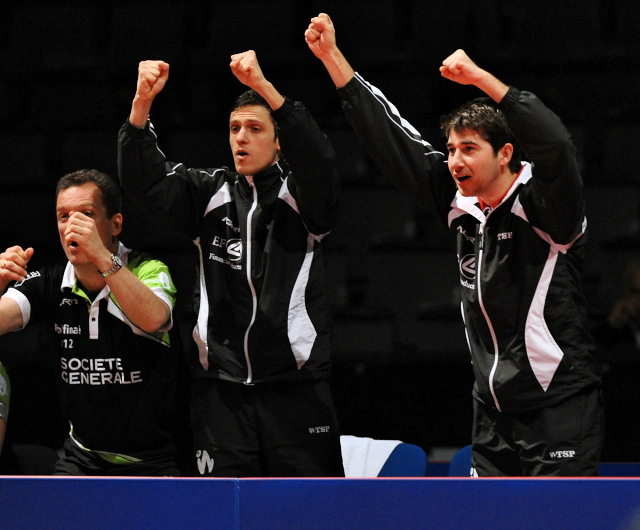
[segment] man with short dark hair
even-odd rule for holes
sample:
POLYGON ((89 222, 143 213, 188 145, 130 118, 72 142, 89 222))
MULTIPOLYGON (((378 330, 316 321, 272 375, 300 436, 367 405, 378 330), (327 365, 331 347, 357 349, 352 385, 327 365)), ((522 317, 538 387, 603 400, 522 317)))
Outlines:
MULTIPOLYGON (((338 426, 330 389, 330 321, 321 242, 335 225, 340 188, 332 146, 303 105, 283 97, 263 75, 253 50, 231 56, 231 71, 250 90, 238 98, 229 114, 229 140, 236 171, 224 167, 196 169, 167 161, 157 142, 156 133, 148 118, 152 102, 168 80, 169 65, 161 60, 140 62, 137 88, 129 118, 119 133, 119 172, 124 191, 194 240, 200 255, 193 336, 198 352, 191 391, 194 456, 194 473, 204 476, 233 477, 264 476, 344 476, 338 426)), ((153 233, 155 226, 140 226, 140 236, 153 233)))
POLYGON ((62 177, 58 182, 56 192, 56 214, 59 238, 68 261, 36 271, 26 271, 35 249, 12 246, 0 255, 0 330, 0 334, 21 329, 31 323, 43 321, 53 348, 59 355, 59 381, 64 409, 70 424, 69 438, 65 441, 63 455, 56 464, 55 474, 106 476, 179 476, 174 445, 174 380, 168 332, 172 324, 171 314, 176 290, 165 265, 145 254, 127 249, 119 241, 123 220, 119 186, 108 175, 95 170, 81 170, 62 177))
POLYGON ((335 29, 328 14, 312 18, 304 36, 311 50, 323 62, 339 92, 344 112, 370 156, 393 183, 420 203, 436 211, 456 237, 463 316, 475 374, 472 475, 492 476, 509 475, 597 475, 603 436, 603 417, 599 369, 592 355, 593 343, 587 330, 586 303, 581 282, 586 230, 582 185, 574 145, 560 119, 533 94, 510 87, 477 65, 460 49, 445 59, 439 71, 444 78, 465 85, 475 85, 489 97, 465 104, 442 120, 449 156, 437 151, 405 120, 379 90, 354 71, 336 45, 335 29), (533 163, 520 163, 519 143, 533 163))

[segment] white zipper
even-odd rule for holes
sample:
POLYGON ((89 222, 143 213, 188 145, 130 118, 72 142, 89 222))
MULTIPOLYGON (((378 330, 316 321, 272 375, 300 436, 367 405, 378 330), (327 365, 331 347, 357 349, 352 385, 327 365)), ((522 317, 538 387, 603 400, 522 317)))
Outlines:
POLYGON ((246 272, 247 280, 252 296, 252 313, 251 320, 245 332, 244 339, 244 349, 245 359, 247 366, 247 378, 244 384, 252 384, 252 369, 249 354, 249 333, 255 321, 257 310, 257 295, 253 284, 251 275, 252 267, 252 230, 251 225, 252 216, 258 204, 257 190, 255 186, 251 186, 253 191, 253 204, 247 216, 247 235, 246 240, 247 244, 246 253, 246 272))
POLYGON ((486 310, 482 300, 481 281, 482 260, 484 241, 484 228, 486 223, 486 219, 491 212, 489 212, 486 217, 484 222, 480 224, 479 231, 480 240, 479 241, 479 250, 476 277, 476 283, 478 302, 490 332, 494 350, 494 360, 488 381, 491 394, 497 410, 502 411, 494 389, 494 379, 498 364, 499 354, 498 344, 494 329, 486 310))

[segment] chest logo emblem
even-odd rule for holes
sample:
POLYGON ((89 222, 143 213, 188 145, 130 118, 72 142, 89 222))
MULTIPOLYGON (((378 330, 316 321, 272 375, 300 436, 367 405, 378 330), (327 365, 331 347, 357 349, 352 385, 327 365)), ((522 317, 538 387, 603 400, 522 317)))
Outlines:
POLYGON ((472 280, 475 279, 476 273, 476 259, 474 254, 469 254, 462 257, 459 262, 460 276, 468 280, 472 280))
POLYGON ((243 249, 242 241, 239 239, 231 239, 227 241, 226 248, 230 261, 240 261, 242 257, 243 249))

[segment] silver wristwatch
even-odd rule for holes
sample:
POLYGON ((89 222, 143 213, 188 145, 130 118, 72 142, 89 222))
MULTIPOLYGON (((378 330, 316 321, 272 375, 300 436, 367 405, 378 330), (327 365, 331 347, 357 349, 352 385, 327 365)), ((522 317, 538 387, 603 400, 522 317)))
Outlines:
POLYGON ((123 267, 123 263, 119 256, 112 254, 111 257, 112 262, 112 266, 106 271, 100 273, 103 278, 107 278, 119 270, 123 267))

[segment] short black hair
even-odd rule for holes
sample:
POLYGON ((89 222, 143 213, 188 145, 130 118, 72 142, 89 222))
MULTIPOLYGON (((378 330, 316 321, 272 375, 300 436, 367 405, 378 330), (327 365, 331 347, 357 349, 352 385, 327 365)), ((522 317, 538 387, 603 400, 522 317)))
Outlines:
POLYGON ((452 112, 440 118, 440 126, 447 140, 452 131, 459 132, 466 129, 478 132, 492 147, 495 154, 507 143, 511 143, 514 148, 513 154, 509 164, 509 169, 516 174, 520 170, 522 157, 522 150, 517 140, 511 130, 505 115, 496 102, 487 97, 480 97, 465 103, 452 112))
POLYGON ((116 213, 122 213, 122 195, 118 183, 107 174, 95 169, 82 169, 65 175, 58 180, 56 187, 56 199, 61 191, 65 190, 72 187, 81 186, 88 183, 94 183, 98 188, 102 195, 102 202, 105 207, 106 213, 109 218, 113 217, 116 213))
POLYGON ((273 112, 270 106, 264 98, 253 89, 249 89, 238 96, 233 102, 229 110, 229 114, 240 108, 247 106, 254 105, 265 107, 268 110, 274 125, 276 140, 278 137, 278 125, 273 115, 273 112))

